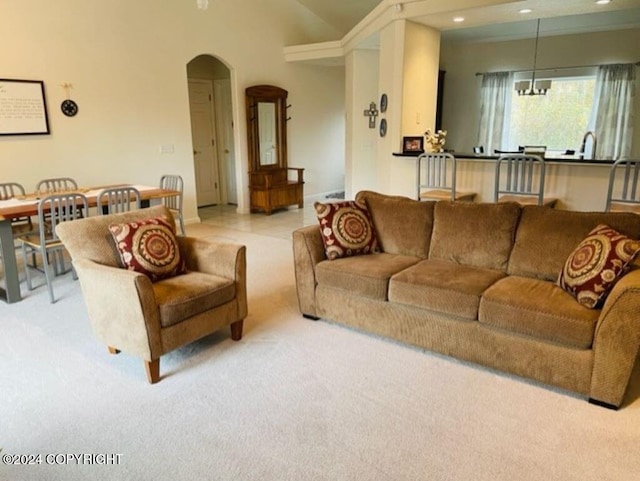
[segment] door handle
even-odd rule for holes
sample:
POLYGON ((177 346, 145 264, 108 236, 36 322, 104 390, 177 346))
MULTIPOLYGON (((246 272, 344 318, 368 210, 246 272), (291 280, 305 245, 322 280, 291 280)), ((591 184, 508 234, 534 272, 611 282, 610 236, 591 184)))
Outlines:
POLYGON ((193 154, 195 155, 201 153, 201 151, 193 150, 193 154))

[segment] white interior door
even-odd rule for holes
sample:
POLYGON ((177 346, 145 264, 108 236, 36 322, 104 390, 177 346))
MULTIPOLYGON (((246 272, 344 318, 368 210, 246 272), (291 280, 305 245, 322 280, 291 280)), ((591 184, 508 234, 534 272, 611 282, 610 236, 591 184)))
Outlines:
POLYGON ((216 122, 218 134, 218 156, 220 168, 220 176, 222 187, 222 201, 228 203, 237 205, 238 201, 237 190, 235 160, 235 152, 232 109, 231 86, 230 79, 220 79, 214 81, 214 91, 216 122))
POLYGON ((215 121, 213 103, 213 87, 211 81, 207 80, 189 79, 189 93, 191 124, 197 199, 198 207, 220 203, 220 186, 215 131, 215 121))

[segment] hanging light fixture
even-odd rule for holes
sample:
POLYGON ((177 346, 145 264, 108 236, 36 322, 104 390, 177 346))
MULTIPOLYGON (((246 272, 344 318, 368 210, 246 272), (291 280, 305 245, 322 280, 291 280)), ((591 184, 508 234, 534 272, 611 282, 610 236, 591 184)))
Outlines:
POLYGON ((531 81, 528 80, 515 82, 515 89, 520 96, 525 95, 533 96, 538 95, 546 95, 547 91, 551 88, 551 80, 540 80, 536 81, 536 70, 540 23, 540 19, 537 19, 537 25, 534 54, 533 72, 531 81))
POLYGON ((208 0, 196 0, 196 2, 198 9, 205 10, 208 8, 208 0))

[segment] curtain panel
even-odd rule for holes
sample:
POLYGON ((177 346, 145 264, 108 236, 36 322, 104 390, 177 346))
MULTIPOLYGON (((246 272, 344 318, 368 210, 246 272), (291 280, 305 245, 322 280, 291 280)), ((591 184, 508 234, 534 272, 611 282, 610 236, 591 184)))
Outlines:
POLYGON ((628 158, 631 154, 634 123, 634 115, 633 111, 635 94, 636 68, 634 64, 614 64, 600 66, 597 72, 593 107, 590 124, 597 136, 597 150, 594 158, 603 159, 613 159, 628 158))
POLYGON ((507 137, 508 123, 513 86, 513 74, 510 72, 497 72, 483 74, 480 97, 481 102, 480 111, 480 120, 478 138, 478 145, 483 146, 487 154, 491 155, 495 149, 504 150, 505 146, 504 144, 507 137))

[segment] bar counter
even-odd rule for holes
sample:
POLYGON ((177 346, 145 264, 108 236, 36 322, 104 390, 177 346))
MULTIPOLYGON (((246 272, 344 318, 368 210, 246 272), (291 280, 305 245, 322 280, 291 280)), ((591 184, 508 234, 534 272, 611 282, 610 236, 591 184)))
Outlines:
MULTIPOLYGON (((547 154, 545 158, 546 171, 545 188, 545 197, 554 197, 558 199, 556 208, 560 209, 582 211, 601 211, 605 208, 610 169, 614 160, 582 159, 575 155, 571 156, 563 155, 555 156, 547 154)), ((451 153, 457 158, 457 191, 476 192, 476 202, 493 202, 494 198, 495 164, 498 155, 490 155, 466 153, 451 153)), ((404 162, 414 162, 412 185, 417 185, 415 177, 415 162, 420 153, 394 153, 393 156, 404 162)), ((417 198, 417 186, 414 191, 417 198)), ((402 171, 408 173, 407 169, 402 171)))

